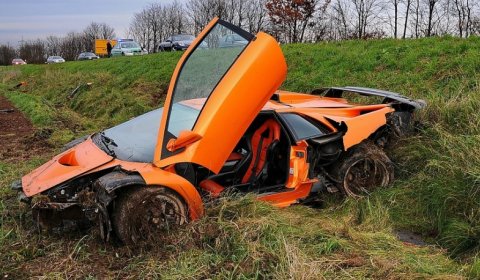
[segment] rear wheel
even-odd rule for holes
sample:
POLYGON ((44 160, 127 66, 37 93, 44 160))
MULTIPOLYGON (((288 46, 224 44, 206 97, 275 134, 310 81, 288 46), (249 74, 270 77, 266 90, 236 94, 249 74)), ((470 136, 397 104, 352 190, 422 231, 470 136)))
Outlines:
POLYGON ((337 182, 337 186, 344 195, 354 197, 360 197, 368 195, 375 189, 379 187, 386 187, 393 181, 394 175, 393 166, 391 161, 382 149, 371 142, 364 142, 352 148, 333 166, 332 173, 337 182))
POLYGON ((163 187, 142 187, 122 194, 115 203, 113 211, 113 227, 118 238, 126 245, 134 245, 146 241, 154 240, 163 234, 183 224, 187 221, 187 208, 181 197, 173 191, 163 187))

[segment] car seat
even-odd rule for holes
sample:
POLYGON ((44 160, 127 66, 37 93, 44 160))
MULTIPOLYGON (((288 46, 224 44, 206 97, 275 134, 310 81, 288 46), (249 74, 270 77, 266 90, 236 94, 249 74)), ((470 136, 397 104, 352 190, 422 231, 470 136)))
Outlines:
POLYGON ((273 157, 274 152, 278 146, 280 138, 280 126, 278 122, 273 119, 269 119, 262 124, 253 134, 250 141, 252 149, 252 159, 248 168, 244 176, 243 175, 242 183, 247 183, 249 182, 254 183, 260 176, 262 174, 266 172, 268 168, 268 159, 273 157))

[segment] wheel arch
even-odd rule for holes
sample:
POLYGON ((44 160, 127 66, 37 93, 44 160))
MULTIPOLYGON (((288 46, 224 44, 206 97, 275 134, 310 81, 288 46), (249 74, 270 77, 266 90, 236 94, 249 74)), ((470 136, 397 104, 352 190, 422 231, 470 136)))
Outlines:
POLYGON ((184 200, 187 205, 189 213, 189 217, 192 221, 200 218, 203 216, 204 212, 203 202, 200 194, 193 184, 184 178, 176 174, 157 168, 152 168, 139 173, 145 181, 147 186, 160 186, 165 187, 175 192, 184 200))
POLYGON ((152 187, 155 186, 164 187, 173 191, 181 197, 188 207, 189 217, 192 221, 199 218, 203 215, 203 203, 200 195, 194 186, 184 178, 175 174, 159 169, 151 169, 147 171, 130 172, 122 170, 115 170, 99 178, 95 182, 95 187, 104 205, 107 205, 116 198, 115 197, 114 193, 120 190, 124 191, 134 186, 152 187), (103 199, 101 194, 107 195, 103 199), (107 196, 111 199, 106 199, 107 196))

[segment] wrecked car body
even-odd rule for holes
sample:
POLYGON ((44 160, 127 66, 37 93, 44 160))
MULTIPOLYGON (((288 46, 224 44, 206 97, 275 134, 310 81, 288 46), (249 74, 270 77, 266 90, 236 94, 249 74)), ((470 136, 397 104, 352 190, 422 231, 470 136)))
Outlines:
POLYGON ((81 220, 98 223, 103 237, 109 239, 113 234, 126 244, 135 244, 150 232, 159 232, 201 217, 204 212, 204 201, 228 193, 255 193, 259 199, 280 207, 307 201, 322 192, 339 192, 352 196, 366 195, 376 187, 387 186, 393 179, 392 165, 382 148, 394 137, 400 135, 411 127, 411 115, 425 104, 394 93, 362 88, 332 88, 316 90, 311 94, 297 93, 278 90, 286 76, 287 66, 281 50, 274 38, 262 32, 254 35, 220 19, 213 19, 182 56, 173 74, 164 106, 111 128, 69 144, 68 149, 23 177, 20 183, 15 185, 23 200, 32 204, 34 217, 42 227, 60 226, 66 220, 81 220), (367 105, 351 103, 342 96, 344 92, 384 97, 383 102, 367 105), (243 37, 246 43, 228 48, 219 46, 219 39, 229 34, 243 37))

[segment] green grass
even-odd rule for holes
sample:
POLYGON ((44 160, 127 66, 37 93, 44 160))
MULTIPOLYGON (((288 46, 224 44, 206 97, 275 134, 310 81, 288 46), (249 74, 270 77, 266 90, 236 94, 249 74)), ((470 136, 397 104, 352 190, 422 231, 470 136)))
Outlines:
MULTIPOLYGON (((428 107, 417 115, 418 130, 414 135, 394 144, 389 151, 395 163, 396 180, 392 187, 377 191, 368 199, 343 201, 335 197, 328 197, 324 209, 312 209, 302 205, 280 210, 249 199, 227 200, 211 207, 207 217, 187 227, 184 232, 153 250, 139 254, 99 242, 94 235, 38 236, 29 230, 29 216, 14 202, 13 195, 5 186, 40 163, 44 158, 15 163, 0 163, 0 268, 13 275, 32 276, 48 271, 48 278, 63 278, 71 272, 83 277, 106 275, 119 278, 158 277, 169 279, 228 278, 312 278, 427 278, 479 277, 480 273, 480 125, 480 38, 461 39, 446 37, 415 40, 382 40, 283 45, 289 72, 282 89, 305 92, 321 87, 350 85, 372 87, 400 92, 411 97, 427 100, 428 107), (433 246, 419 247, 406 245, 396 239, 393 233, 397 228, 421 234, 433 246), (42 265, 47 259, 56 259, 60 266, 42 265), (18 268, 25 264, 34 270, 26 272, 18 268)), ((20 67, 0 67, 0 91, 31 119, 36 127, 54 129, 49 141, 57 148, 74 138, 115 124, 162 105, 171 74, 179 57, 179 53, 163 53, 139 57, 126 57, 88 62, 70 62, 58 65, 28 65, 20 67), (80 90, 74 98, 68 98, 70 93, 78 84, 93 82, 90 87, 80 90), (21 90, 9 90, 21 80, 29 84, 21 90)))

